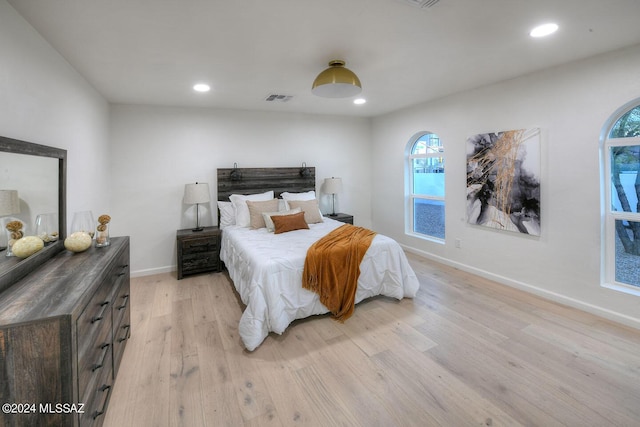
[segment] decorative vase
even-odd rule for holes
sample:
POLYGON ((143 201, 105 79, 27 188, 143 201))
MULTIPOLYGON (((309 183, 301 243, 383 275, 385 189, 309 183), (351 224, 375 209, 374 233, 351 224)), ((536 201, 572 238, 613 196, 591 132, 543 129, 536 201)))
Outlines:
POLYGON ((36 229, 36 236, 42 239, 45 245, 51 242, 57 241, 59 237, 58 226, 58 217, 57 213, 46 213, 44 214, 39 214, 36 218, 36 223, 35 221, 36 229))
POLYGON ((71 234, 78 232, 82 232, 86 233, 93 239, 95 232, 95 224, 93 215, 91 211, 82 211, 80 212, 75 212, 73 216, 71 227, 71 234))
POLYGON ((98 217, 98 224, 96 228, 97 232, 96 237, 96 247, 104 247, 110 245, 109 232, 109 223, 111 219, 110 215, 103 214, 98 217))
POLYGON ((109 233, 109 229, 108 224, 99 224, 96 229, 97 229, 96 238, 96 247, 104 247, 109 245, 110 244, 109 233))
POLYGON ((4 222, 4 227, 7 233, 7 246, 5 256, 10 257, 15 256, 12 250, 13 244, 24 236, 24 223, 20 220, 13 218, 6 218, 4 222))

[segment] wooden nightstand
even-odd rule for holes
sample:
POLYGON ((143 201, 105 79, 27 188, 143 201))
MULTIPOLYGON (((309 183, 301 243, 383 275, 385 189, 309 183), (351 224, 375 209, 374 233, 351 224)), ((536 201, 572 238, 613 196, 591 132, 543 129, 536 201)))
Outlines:
POLYGON ((348 214, 344 213, 336 213, 336 216, 332 216, 331 214, 325 215, 326 217, 345 223, 352 224, 353 226, 353 215, 348 214))
POLYGON ((176 235, 177 243, 177 280, 182 279, 184 275, 215 271, 221 271, 221 264, 219 256, 220 247, 221 231, 218 227, 213 226, 209 227, 204 227, 204 231, 193 231, 189 229, 178 230, 176 235))

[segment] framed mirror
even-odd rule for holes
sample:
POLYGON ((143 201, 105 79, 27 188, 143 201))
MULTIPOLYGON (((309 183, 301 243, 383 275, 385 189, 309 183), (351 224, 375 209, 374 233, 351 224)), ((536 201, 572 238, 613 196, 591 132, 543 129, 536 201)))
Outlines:
POLYGON ((1 209, 0 224, 2 224, 0 244, 0 293, 63 249, 66 235, 66 150, 0 136, 0 190, 5 194, 1 201, 12 206, 1 209), (24 225, 24 235, 37 235, 36 221, 41 227, 43 221, 47 220, 49 232, 55 237, 46 243, 43 249, 24 259, 13 256, 6 256, 8 238, 8 231, 4 225, 11 219, 20 220, 24 225))

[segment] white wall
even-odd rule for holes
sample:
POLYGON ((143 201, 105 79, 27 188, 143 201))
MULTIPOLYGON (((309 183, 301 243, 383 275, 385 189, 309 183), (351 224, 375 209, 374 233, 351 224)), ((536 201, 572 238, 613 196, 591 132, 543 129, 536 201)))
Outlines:
POLYGON ((631 48, 459 94, 377 118, 373 122, 373 170, 385 172, 373 175, 374 195, 372 209, 374 229, 393 237, 410 249, 459 267, 635 326, 640 328, 640 298, 600 287, 600 205, 599 146, 602 127, 616 109, 636 98, 640 98, 640 45, 631 48), (466 199, 466 138, 478 133, 535 127, 541 128, 542 196, 541 205, 542 236, 537 238, 509 232, 501 232, 466 224, 466 199), (446 150, 446 245, 404 235, 404 153, 409 139, 419 131, 433 131, 441 137, 446 150), (461 249, 454 248, 454 239, 461 239, 461 249))
MULTIPOLYGON (((0 0, 0 135, 68 149, 68 222, 73 212, 90 209, 96 214, 112 214, 112 234, 132 236, 132 270, 138 275, 175 269, 175 230, 192 226, 192 212, 181 203, 185 183, 208 180, 215 200, 215 169, 225 167, 296 166, 304 162, 317 168, 318 184, 328 176, 342 176, 345 190, 338 198, 337 210, 355 214, 356 222, 396 238, 407 248, 521 288, 639 327, 640 298, 600 288, 600 210, 598 144, 603 124, 618 107, 640 96, 640 46, 612 53, 435 101, 374 119, 365 119, 220 110, 165 108, 115 105, 110 108, 104 99, 4 1, 0 0), (540 127, 542 138, 542 236, 535 238, 467 225, 465 217, 465 138, 476 133, 522 128, 540 127), (418 131, 432 131, 442 136, 447 152, 447 244, 441 245, 404 235, 404 153, 408 139, 418 131), (463 246, 457 250, 452 242, 460 238, 463 246)), ((323 198, 323 210, 330 211, 329 199, 323 198)), ((217 220, 210 212, 209 224, 217 220)))
MULTIPOLYGON (((110 185, 113 191, 111 235, 131 235, 131 262, 133 275, 139 275, 174 270, 176 263, 175 233, 179 229, 195 226, 194 207, 182 205, 184 184, 197 182, 209 182, 212 200, 217 200, 216 168, 232 168, 235 162, 240 167, 297 167, 304 163, 316 167, 317 189, 321 189, 323 178, 338 176, 343 179, 344 193, 337 195, 336 210, 354 214, 356 224, 371 226, 371 195, 370 119, 209 109, 167 108, 146 106, 114 105, 111 111, 111 152, 112 164, 110 185)), ((211 202, 204 225, 217 224, 217 206, 211 202)), ((331 212, 330 198, 321 194, 321 210, 331 212)))
POLYGON ((109 188, 108 171, 108 103, 4 0, 0 0, 0 135, 68 150, 67 202, 68 224, 74 211, 91 209, 97 212, 108 211, 109 188))

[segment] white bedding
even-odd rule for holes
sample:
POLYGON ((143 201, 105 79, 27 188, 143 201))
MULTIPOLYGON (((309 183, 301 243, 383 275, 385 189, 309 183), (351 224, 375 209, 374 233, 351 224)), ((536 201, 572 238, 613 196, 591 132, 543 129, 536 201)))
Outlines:
MULTIPOLYGON (((221 257, 246 308, 240 320, 239 333, 246 348, 251 351, 258 347, 271 331, 281 335, 293 320, 329 312, 320 302, 317 294, 302 288, 301 284, 305 257, 308 248, 316 241, 344 223, 325 218, 323 223, 309 224, 310 230, 298 230, 279 234, 269 233, 266 228, 254 230, 236 226, 225 227, 222 234, 221 257)), ((383 295, 399 299, 415 296, 419 287, 418 281, 399 244, 391 238, 377 234, 360 264, 360 274, 355 302, 377 295, 383 295)))

